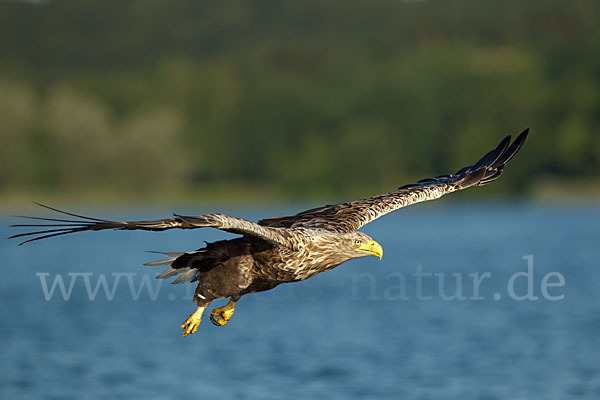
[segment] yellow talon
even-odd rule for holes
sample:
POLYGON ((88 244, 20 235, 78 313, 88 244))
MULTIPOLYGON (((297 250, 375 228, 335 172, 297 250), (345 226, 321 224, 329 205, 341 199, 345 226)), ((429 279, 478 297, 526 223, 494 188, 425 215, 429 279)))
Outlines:
POLYGON ((219 308, 214 309, 211 313, 210 318, 213 323, 218 326, 225 326, 234 313, 235 307, 235 301, 230 300, 227 305, 219 308))
POLYGON ((192 334, 196 332, 201 322, 202 314, 206 307, 198 307, 198 309, 186 319, 186 321, 180 326, 183 330, 183 335, 185 338, 188 334, 192 334))

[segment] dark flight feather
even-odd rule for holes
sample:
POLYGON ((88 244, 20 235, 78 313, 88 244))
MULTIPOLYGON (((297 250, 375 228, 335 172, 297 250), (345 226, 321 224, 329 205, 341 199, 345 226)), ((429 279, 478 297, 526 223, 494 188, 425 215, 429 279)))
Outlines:
POLYGON ((462 168, 454 174, 448 174, 421 180, 419 182, 402 186, 395 191, 385 194, 351 202, 315 208, 290 216, 278 217, 260 220, 258 224, 271 227, 292 228, 307 227, 325 229, 340 233, 352 232, 372 221, 388 213, 409 205, 424 201, 436 199, 446 194, 476 185, 481 186, 489 183, 498 178, 501 174, 505 165, 512 159, 522 146, 528 134, 529 129, 525 129, 509 146, 511 136, 504 138, 495 149, 487 153, 477 162, 473 165, 462 168))

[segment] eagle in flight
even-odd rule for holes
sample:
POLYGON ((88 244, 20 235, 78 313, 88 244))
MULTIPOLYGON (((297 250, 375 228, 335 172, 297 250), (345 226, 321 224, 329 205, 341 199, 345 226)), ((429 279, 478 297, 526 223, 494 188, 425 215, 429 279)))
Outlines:
POLYGON ((172 283, 198 282, 193 299, 199 308, 181 325, 184 336, 197 332, 204 311, 214 299, 230 297, 228 304, 211 311, 210 318, 216 326, 225 326, 234 313, 235 303, 245 294, 269 290, 283 283, 302 281, 322 272, 330 270, 351 259, 368 256, 383 257, 382 246, 366 234, 356 230, 391 211, 416 203, 436 199, 446 194, 473 186, 485 185, 497 179, 502 173, 505 166, 521 148, 528 134, 527 128, 512 143, 509 135, 473 165, 465 167, 455 173, 422 180, 416 183, 403 186, 392 192, 350 202, 311 209, 292 216, 276 217, 255 222, 221 214, 208 214, 189 216, 174 214, 172 218, 148 221, 119 222, 83 216, 40 205, 73 218, 69 219, 26 217, 44 223, 11 225, 17 227, 43 229, 31 232, 16 234, 10 238, 32 237, 20 244, 28 243, 41 239, 77 232, 111 229, 160 231, 170 229, 192 229, 210 227, 241 235, 237 238, 209 243, 201 249, 180 253, 162 253, 166 258, 145 265, 166 265, 167 269, 156 277, 163 278, 178 276, 172 283))

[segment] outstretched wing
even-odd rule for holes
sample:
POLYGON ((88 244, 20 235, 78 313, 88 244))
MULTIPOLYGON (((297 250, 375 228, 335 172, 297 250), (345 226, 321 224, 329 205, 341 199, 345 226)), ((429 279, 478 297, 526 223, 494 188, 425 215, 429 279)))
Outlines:
POLYGON ((182 229, 193 229, 205 227, 211 227, 237 234, 253 236, 281 246, 293 248, 295 243, 293 234, 286 229, 265 227, 244 219, 218 214, 205 214, 197 216, 185 216, 174 214, 174 218, 146 221, 134 221, 120 222, 88 217, 67 212, 36 203, 41 206, 50 210, 76 218, 77 219, 61 219, 23 216, 18 217, 41 221, 46 221, 52 223, 19 224, 11 225, 12 227, 31 228, 36 228, 35 231, 13 235, 8 239, 35 236, 19 244, 21 245, 42 239, 76 232, 106 230, 107 229, 160 231, 177 228, 182 229))
POLYGON ((512 159, 522 146, 530 130, 526 129, 510 144, 511 137, 507 136, 495 149, 489 152, 473 165, 465 167, 455 173, 422 180, 416 183, 403 186, 392 192, 356 201, 334 205, 330 205, 305 211, 292 216, 259 220, 258 224, 271 227, 295 228, 300 227, 325 229, 340 233, 349 233, 386 214, 403 207, 419 202, 436 199, 446 194, 473 186, 480 186, 492 182, 501 175, 506 164, 512 159))

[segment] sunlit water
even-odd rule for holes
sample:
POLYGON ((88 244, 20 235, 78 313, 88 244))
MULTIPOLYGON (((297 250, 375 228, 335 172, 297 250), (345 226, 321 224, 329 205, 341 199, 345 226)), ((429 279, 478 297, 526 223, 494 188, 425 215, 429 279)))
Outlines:
MULTIPOLYGON (((160 268, 139 266, 155 257, 143 250, 188 250, 200 247, 203 241, 232 236, 215 230, 162 232, 97 232, 52 239, 17 248, 15 241, 1 241, 2 269, 0 315, 0 398, 182 398, 192 399, 253 398, 362 399, 366 398, 465 399, 600 399, 600 208, 591 206, 543 206, 506 203, 474 206, 420 206, 390 215, 362 229, 381 243, 386 254, 381 262, 373 257, 356 260, 302 283, 281 286, 273 291, 245 296, 238 304, 235 315, 226 327, 214 327, 206 316, 197 334, 183 339, 179 325, 195 308, 189 299, 190 286, 174 285, 153 278, 160 268), (52 294, 44 293, 43 280, 49 290, 57 276, 62 277, 67 292, 73 278, 71 297, 65 300, 58 286, 52 294), (92 301, 93 291, 104 275, 110 293, 100 287, 92 301), (526 276, 511 277, 530 268, 530 284, 526 276), (474 292, 474 281, 481 278, 478 294, 474 292), (420 286, 415 274, 420 270, 424 275, 420 286), (537 299, 515 300, 529 294, 537 299), (548 273, 546 291, 541 286, 548 273)), ((287 210, 251 211, 223 210, 254 219, 287 210)), ((4 217, 0 233, 9 237, 14 219, 4 217)), ((156 218, 167 213, 145 211, 134 218, 156 218)), ((132 216, 131 211, 109 212, 112 217, 132 216)))

